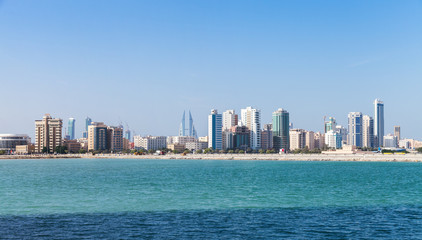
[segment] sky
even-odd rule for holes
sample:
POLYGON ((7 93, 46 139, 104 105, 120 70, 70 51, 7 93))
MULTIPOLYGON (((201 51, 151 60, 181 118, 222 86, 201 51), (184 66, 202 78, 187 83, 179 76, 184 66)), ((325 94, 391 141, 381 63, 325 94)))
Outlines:
POLYGON ((82 137, 85 117, 111 125, 123 124, 139 135, 177 135, 183 111, 191 111, 199 136, 207 135, 207 121, 211 108, 222 112, 228 109, 235 109, 237 113, 248 106, 260 109, 263 124, 271 122, 271 114, 280 107, 290 112, 290 120, 295 127, 315 131, 323 131, 323 117, 333 116, 340 125, 347 125, 347 114, 352 111, 374 116, 373 100, 379 98, 385 102, 385 133, 393 133, 393 125, 400 125, 403 137, 422 139, 422 113, 418 110, 422 101, 422 0, 343 0, 277 0, 273 1, 225 0, 206 1, 164 0, 145 1, 55 0, 29 1, 0 0, 0 80, 1 94, 0 133, 27 134, 34 138, 34 120, 41 119, 45 113, 64 120, 64 128, 69 117, 76 118, 76 137, 82 137))

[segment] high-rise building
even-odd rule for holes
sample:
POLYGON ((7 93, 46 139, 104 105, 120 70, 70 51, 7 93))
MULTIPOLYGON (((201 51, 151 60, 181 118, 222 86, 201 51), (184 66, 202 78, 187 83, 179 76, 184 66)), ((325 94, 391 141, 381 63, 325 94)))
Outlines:
POLYGON ((35 152, 38 153, 47 152, 51 153, 55 151, 56 147, 62 145, 62 119, 53 119, 49 114, 45 114, 42 120, 35 120, 35 152))
POLYGON ((88 116, 85 120, 85 131, 83 133, 83 138, 88 138, 88 126, 91 125, 92 121, 93 120, 89 117, 88 116))
POLYGON ((107 131, 107 148, 111 151, 115 152, 119 152, 123 150, 123 128, 119 127, 112 126, 108 126, 107 131))
POLYGON ((222 115, 217 113, 219 112, 215 109, 212 109, 208 119, 208 147, 217 150, 222 150, 222 115))
POLYGON ((107 150, 108 148, 107 127, 103 122, 92 122, 92 124, 88 126, 88 151, 98 151, 107 150))
POLYGON ((293 129, 289 131, 289 137, 290 145, 289 149, 292 151, 297 149, 301 149, 305 147, 306 143, 306 135, 305 130, 301 129, 293 129))
POLYGON ((250 145, 251 149, 256 150, 260 149, 261 147, 261 117, 260 110, 252 108, 253 107, 248 107, 245 109, 241 109, 241 118, 242 126, 247 126, 250 131, 250 145))
POLYGON ((233 148, 237 149, 246 150, 250 147, 250 130, 245 126, 233 126, 231 129, 232 134, 232 138, 233 148))
POLYGON ((375 143, 375 147, 381 147, 383 146, 384 128, 384 104, 381 100, 377 99, 375 99, 374 103, 374 107, 375 111, 374 114, 374 133, 375 143))
POLYGON ((337 125, 335 129, 341 136, 342 141, 342 145, 343 145, 347 144, 348 134, 348 130, 344 127, 341 125, 337 125))
POLYGON ((264 124, 264 127, 261 133, 261 148, 264 150, 272 149, 273 147, 273 139, 272 128, 272 124, 264 124))
POLYGON ((342 138, 340 133, 336 131, 332 130, 330 130, 326 133, 325 134, 325 143, 328 148, 331 148, 338 149, 342 147, 342 138))
POLYGON ((228 110, 224 112, 223 111, 222 118, 223 130, 229 130, 234 126, 238 125, 238 116, 239 115, 235 114, 235 110, 228 110))
POLYGON ((400 126, 394 126, 394 136, 396 136, 397 140, 398 143, 401 139, 401 133, 400 126))
POLYGON ((179 136, 191 136, 197 138, 197 133, 193 123, 193 119, 190 110, 189 113, 189 124, 188 129, 186 129, 185 118, 185 111, 184 111, 182 116, 182 120, 179 129, 179 136), (186 130, 188 131, 186 134, 186 130))
POLYGON ((68 133, 67 135, 69 136, 69 140, 71 140, 75 139, 75 119, 73 118, 69 118, 68 125, 68 133))
POLYGON ((132 140, 131 137, 131 132, 128 128, 127 130, 125 130, 124 134, 124 138, 130 141, 132 140))
POLYGON ((319 149, 323 149, 325 144, 325 134, 323 134, 319 132, 315 132, 314 135, 314 140, 315 140, 314 144, 315 148, 319 149))
POLYGON ((374 123, 373 118, 367 115, 364 115, 362 118, 362 147, 373 148, 374 146, 374 123))
POLYGON ((305 146, 308 147, 309 150, 315 149, 315 133, 312 131, 306 131, 305 134, 305 146))
POLYGON ((352 112, 348 114, 348 131, 349 133, 348 144, 353 146, 362 147, 362 113, 360 112, 352 112))
POLYGON ((288 152, 290 146, 289 131, 289 113, 285 110, 281 108, 280 107, 277 111, 273 112, 272 117, 273 122, 272 126, 273 130, 273 145, 274 149, 278 151, 278 150, 283 149, 288 152))
POLYGON ((325 127, 324 125, 325 130, 325 134, 326 133, 331 130, 335 130, 337 124, 335 118, 333 117, 329 117, 329 120, 325 122, 325 127))

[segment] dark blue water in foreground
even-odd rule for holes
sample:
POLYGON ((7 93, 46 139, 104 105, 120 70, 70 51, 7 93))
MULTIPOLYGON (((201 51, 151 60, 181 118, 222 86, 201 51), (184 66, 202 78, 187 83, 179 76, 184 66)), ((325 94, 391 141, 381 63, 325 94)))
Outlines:
POLYGON ((24 160, 0 161, 0 239, 224 239, 422 239, 422 165, 417 163, 319 162, 224 161, 124 160, 108 160, 69 159, 63 160, 24 160))
POLYGON ((199 211, 140 212, 136 213, 90 214, 69 214, 26 216, 0 216, 1 238, 8 239, 36 238, 41 239, 70 239, 83 238, 106 239, 243 239, 316 239, 360 239, 409 239, 422 238, 422 208, 409 206, 396 207, 368 208, 361 207, 276 209, 255 209, 233 210, 199 211))

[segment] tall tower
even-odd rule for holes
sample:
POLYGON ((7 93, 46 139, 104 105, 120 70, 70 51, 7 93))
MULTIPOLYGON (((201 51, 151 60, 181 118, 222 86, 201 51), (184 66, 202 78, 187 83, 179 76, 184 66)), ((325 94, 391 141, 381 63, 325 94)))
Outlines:
POLYGON ((273 112, 272 116, 273 140, 273 146, 275 150, 285 149, 283 150, 288 151, 289 151, 290 144, 290 140, 289 131, 290 133, 289 124, 289 112, 281 108, 280 107, 277 111, 273 112))
POLYGON ((384 104, 381 100, 377 99, 375 99, 374 104, 374 134, 376 147, 381 147, 383 146, 384 128, 384 104))
POLYGON ((367 115, 364 115, 362 119, 362 129, 363 127, 362 134, 363 141, 362 143, 362 147, 367 147, 371 148, 374 147, 374 123, 373 118, 367 115))
POLYGON ((68 131, 69 139, 71 140, 75 139, 75 119, 73 118, 69 118, 68 125, 68 131))
POLYGON ((261 148, 261 116, 260 111, 259 109, 255 109, 251 107, 247 107, 246 109, 241 109, 241 121, 242 125, 247 127, 250 131, 250 145, 252 149, 257 150, 261 148))
POLYGON ((235 114, 235 110, 228 110, 222 113, 223 120, 223 130, 229 130, 234 126, 238 125, 238 116, 239 115, 235 114))
POLYGON ((398 144, 401 138, 401 133, 400 126, 394 126, 394 135, 397 139, 397 144, 398 144))
POLYGON ((182 120, 179 129, 179 136, 188 136, 197 138, 197 133, 193 123, 193 119, 190 110, 189 113, 189 127, 190 128, 186 129, 185 113, 185 111, 184 111, 182 116, 182 120), (187 135, 186 133, 186 130, 188 131, 187 135))
POLYGON ((185 133, 185 111, 184 111, 182 116, 182 120, 179 128, 179 136, 186 136, 185 133))
POLYGON ((348 114, 349 140, 348 144, 353 146, 362 147, 362 113, 360 112, 351 112, 348 114))
POLYGON ((85 132, 83 134, 83 138, 88 138, 88 126, 90 126, 92 122, 92 119, 89 117, 88 116, 85 120, 85 132))
POLYGON ((326 123, 325 121, 325 133, 326 133, 331 130, 335 130, 337 123, 336 125, 336 121, 334 117, 329 117, 329 119, 326 123))
POLYGON ((49 114, 45 114, 42 120, 35 120, 35 152, 40 153, 45 152, 50 153, 54 152, 56 147, 61 145, 62 141, 62 119, 53 119, 49 114))
POLYGON ((197 138, 197 134, 193 123, 193 119, 190 110, 189 113, 189 136, 197 138))
POLYGON ((208 118, 208 146, 213 149, 217 150, 221 150, 222 148, 222 116, 220 113, 219 115, 217 110, 213 109, 212 111, 211 109, 211 113, 208 118))

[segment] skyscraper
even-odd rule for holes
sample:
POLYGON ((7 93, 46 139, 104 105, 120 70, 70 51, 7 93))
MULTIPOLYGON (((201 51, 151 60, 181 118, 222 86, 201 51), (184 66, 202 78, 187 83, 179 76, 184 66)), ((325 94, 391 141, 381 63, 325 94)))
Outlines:
POLYGON ((277 111, 273 112, 272 117, 273 122, 272 126, 273 130, 273 146, 275 150, 278 150, 283 149, 288 152, 290 146, 289 131, 289 113, 285 110, 281 108, 280 107, 277 111))
POLYGON ((83 138, 88 138, 88 126, 91 125, 92 121, 93 120, 89 117, 88 116, 85 120, 85 131, 83 133, 83 138))
POLYGON ((396 136, 397 140, 398 143, 401 139, 401 133, 400 126, 394 126, 394 136, 396 136))
POLYGON ((326 133, 331 130, 335 130, 337 123, 336 125, 336 121, 334 117, 329 117, 329 120, 325 122, 325 133, 326 133))
POLYGON ((190 110, 189 113, 189 127, 190 128, 186 129, 185 120, 185 111, 184 111, 182 116, 182 120, 179 129, 179 136, 189 136, 197 138, 197 133, 193 123, 193 119, 190 110), (188 130, 188 132, 186 135, 186 130, 188 130))
POLYGON ((223 130, 230 130, 232 127, 237 125, 238 123, 238 116, 239 115, 235 114, 235 110, 228 110, 224 112, 223 112, 222 116, 223 130))
POLYGON ((222 116, 220 113, 219 115, 217 110, 213 109, 212 111, 211 109, 211 113, 208 118, 208 147, 217 150, 221 150, 222 148, 222 116))
POLYGON ((67 133, 69 136, 69 140, 71 140, 75 139, 75 119, 73 118, 69 118, 68 125, 68 133, 67 133))
POLYGON ((381 100, 377 99, 375 99, 374 104, 374 111, 375 109, 374 116, 374 127, 375 147, 381 147, 383 146, 384 128, 384 104, 381 100))
POLYGON ((131 132, 128 128, 127 130, 125 130, 124 134, 124 138, 130 141, 132 140, 131 137, 131 132))
POLYGON ((362 147, 362 113, 360 112, 352 112, 348 114, 348 125, 349 139, 348 144, 353 146, 362 147))
POLYGON ((56 147, 61 145, 62 141, 62 119, 53 119, 49 114, 45 114, 42 120, 35 120, 35 152, 40 153, 45 151, 50 153, 54 152, 56 147))
POLYGON ((372 148, 374 147, 374 123, 373 118, 367 115, 364 115, 362 119, 362 128, 363 128, 362 132, 362 136, 363 140, 362 145, 363 147, 372 148))
POLYGON ((260 123, 261 121, 261 117, 260 110, 252 108, 253 107, 248 107, 245 109, 241 109, 241 119, 242 125, 247 127, 250 131, 250 145, 252 149, 257 150, 261 148, 261 127, 260 123))

